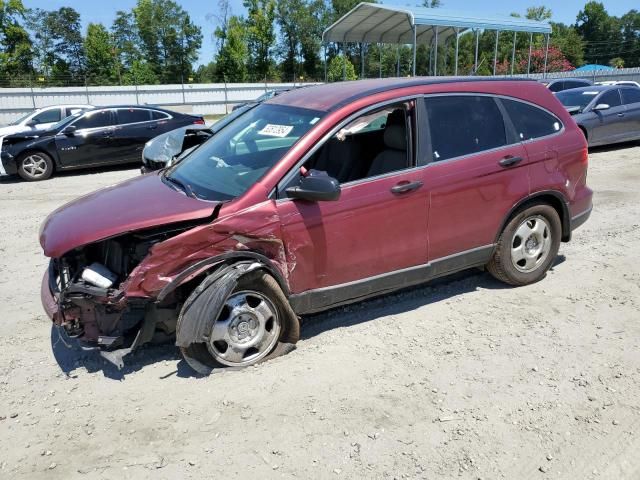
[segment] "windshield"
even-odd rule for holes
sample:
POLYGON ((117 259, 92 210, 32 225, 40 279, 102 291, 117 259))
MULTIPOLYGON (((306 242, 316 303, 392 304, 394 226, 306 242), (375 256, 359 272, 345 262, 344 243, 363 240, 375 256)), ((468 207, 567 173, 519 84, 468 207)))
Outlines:
POLYGON ((34 113, 32 110, 31 112, 27 113, 27 114, 20 117, 18 119, 8 125, 15 126, 20 124, 24 121, 34 113))
POLYGON ((578 107, 582 110, 598 95, 602 92, 594 90, 581 90, 577 91, 572 89, 556 93, 556 98, 566 107, 578 107))
POLYGON ((244 114, 229 124, 186 158, 166 171, 165 176, 170 183, 181 186, 187 193, 206 200, 229 200, 241 195, 249 188, 283 157, 286 152, 321 118, 324 113, 316 111, 279 105, 262 104, 244 114))

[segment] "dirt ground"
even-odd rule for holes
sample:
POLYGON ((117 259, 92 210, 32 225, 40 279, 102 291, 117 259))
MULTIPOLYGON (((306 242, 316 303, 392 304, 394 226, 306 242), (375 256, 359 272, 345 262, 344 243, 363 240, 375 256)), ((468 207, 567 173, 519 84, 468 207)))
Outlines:
POLYGON ((620 479, 640 479, 640 152, 638 144, 592 151, 588 181, 596 193, 593 216, 561 250, 556 264, 545 280, 524 288, 506 288, 481 271, 465 272, 433 284, 308 318, 295 352, 251 369, 219 372, 208 378, 195 378, 172 346, 155 346, 136 353, 121 373, 94 355, 69 349, 56 338, 40 305, 39 285, 46 262, 37 241, 38 227, 50 211, 77 196, 138 174, 135 168, 66 174, 41 183, 28 184, 12 179, 0 183, 0 478, 54 479, 305 478, 620 479))

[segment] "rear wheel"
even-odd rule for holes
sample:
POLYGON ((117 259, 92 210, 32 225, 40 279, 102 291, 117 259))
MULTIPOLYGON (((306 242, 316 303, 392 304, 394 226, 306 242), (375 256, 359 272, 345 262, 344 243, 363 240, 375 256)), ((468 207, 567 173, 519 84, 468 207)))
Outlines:
MULTIPOLYGON (((185 360, 193 369, 202 374, 210 374, 213 369, 218 367, 242 367, 249 366, 286 353, 291 350, 299 337, 299 323, 284 294, 273 277, 263 271, 254 271, 240 278, 236 287, 224 302, 219 314, 214 323, 206 343, 196 343, 181 349, 185 360)), ((215 295, 215 288, 203 290, 200 295, 215 295)))
POLYGON ((514 215, 504 229, 499 239, 493 256, 487 267, 490 273, 499 280, 511 285, 524 285, 536 282, 543 278, 557 256, 562 234, 561 224, 559 216, 555 209, 549 205, 539 204, 527 208, 514 215))
POLYGON ((18 165, 18 173, 24 180, 31 181, 38 181, 50 178, 53 173, 54 165, 50 156, 43 152, 29 152, 20 156, 17 161, 18 165))

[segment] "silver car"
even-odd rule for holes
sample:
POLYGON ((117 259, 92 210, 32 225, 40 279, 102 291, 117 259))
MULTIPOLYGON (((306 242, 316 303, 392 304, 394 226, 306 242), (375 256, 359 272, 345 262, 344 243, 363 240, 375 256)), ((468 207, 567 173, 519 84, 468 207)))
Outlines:
POLYGON ((590 146, 596 146, 636 140, 640 140, 640 88, 631 86, 613 85, 598 85, 557 92, 556 97, 572 115, 574 119, 585 135, 590 146))

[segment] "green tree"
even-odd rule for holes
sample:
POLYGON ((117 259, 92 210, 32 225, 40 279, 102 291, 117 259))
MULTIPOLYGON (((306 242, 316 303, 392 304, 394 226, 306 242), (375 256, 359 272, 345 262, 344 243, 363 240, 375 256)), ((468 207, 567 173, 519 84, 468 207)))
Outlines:
POLYGON ((142 58, 139 46, 141 42, 137 29, 134 16, 131 12, 118 11, 111 27, 111 33, 112 39, 119 63, 119 67, 122 72, 128 72, 132 67, 135 61, 140 61, 142 58))
POLYGON ((585 43, 585 61, 588 63, 602 63, 607 64, 613 57, 618 56, 621 50, 622 38, 622 33, 618 19, 609 15, 602 2, 590 1, 585 6, 577 15, 576 30, 582 36, 585 43))
POLYGON ((574 26, 568 26, 561 23, 557 23, 551 22, 553 33, 551 37, 551 46, 558 47, 563 54, 572 65, 577 67, 584 64, 584 43, 581 35, 579 34, 574 26))
POLYGON ((248 16, 246 20, 246 30, 249 55, 249 68, 255 79, 265 79, 268 75, 271 64, 271 53, 275 43, 275 33, 274 29, 275 13, 276 4, 275 0, 246 0, 242 3, 247 10, 248 16))
POLYGON ((106 28, 101 24, 90 23, 87 28, 87 32, 84 42, 84 47, 86 55, 86 63, 88 82, 95 84, 102 85, 114 83, 117 79, 118 70, 117 65, 116 49, 111 37, 106 28))
POLYGON ((225 41, 216 58, 216 71, 219 78, 228 82, 243 82, 247 80, 248 69, 247 67, 249 56, 247 44, 247 31, 245 22, 241 17, 231 16, 229 20, 225 34, 225 41))
POLYGON ((624 61, 624 65, 628 67, 636 67, 640 66, 640 11, 633 9, 621 17, 620 22, 623 39, 622 43, 623 49, 620 56, 624 61))
POLYGON ((31 72, 31 64, 32 58, 31 43, 28 33, 21 23, 25 20, 26 10, 21 0, 0 0, 0 76, 8 76, 14 78, 31 72))
POLYGON ((54 40, 54 48, 63 61, 62 67, 71 77, 71 81, 80 81, 85 72, 86 62, 86 58, 84 50, 84 45, 81 28, 80 14, 75 9, 68 7, 63 7, 58 10, 49 13, 50 18, 49 20, 54 40))
POLYGON ((158 84, 159 80, 153 67, 150 63, 143 60, 135 60, 132 65, 129 71, 124 74, 123 79, 123 83, 127 85, 149 85, 158 84))
POLYGON ((442 6, 442 1, 440 0, 422 0, 421 6, 423 7, 430 8, 438 8, 442 6))
POLYGON ((164 83, 178 82, 189 76, 193 69, 192 65, 198 59, 198 51, 202 42, 202 36, 201 29, 192 22, 186 11, 172 0, 138 0, 137 6, 132 9, 140 41, 140 50, 144 59, 154 70, 157 77, 164 83))
POLYGON ((331 59, 328 66, 328 82, 342 81, 345 77, 345 70, 346 72, 346 80, 353 80, 357 79, 354 66, 349 59, 342 55, 336 56, 331 59))

